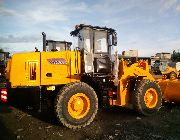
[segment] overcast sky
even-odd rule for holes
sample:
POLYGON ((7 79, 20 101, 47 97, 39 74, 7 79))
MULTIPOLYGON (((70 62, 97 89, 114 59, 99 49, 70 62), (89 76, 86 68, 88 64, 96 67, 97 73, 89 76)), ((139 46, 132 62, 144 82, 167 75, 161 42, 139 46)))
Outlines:
POLYGON ((0 46, 6 50, 13 52, 30 51, 34 51, 35 46, 42 49, 42 38, 41 33, 42 31, 46 32, 48 39, 72 41, 72 42, 76 41, 70 35, 70 31, 74 29, 74 26, 81 23, 86 24, 90 24, 100 26, 107 26, 116 29, 118 36, 118 47, 115 48, 121 53, 124 50, 134 49, 139 51, 139 56, 151 56, 158 52, 171 52, 180 49, 180 0, 48 0, 0 0, 0 46))

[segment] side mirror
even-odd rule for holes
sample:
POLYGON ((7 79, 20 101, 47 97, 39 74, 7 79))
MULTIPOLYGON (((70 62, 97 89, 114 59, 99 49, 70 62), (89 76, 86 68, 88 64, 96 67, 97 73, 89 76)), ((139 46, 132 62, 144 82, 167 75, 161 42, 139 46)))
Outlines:
POLYGON ((48 46, 48 41, 46 39, 46 46, 48 46))
POLYGON ((112 36, 112 45, 117 46, 117 37, 116 33, 113 33, 112 36))

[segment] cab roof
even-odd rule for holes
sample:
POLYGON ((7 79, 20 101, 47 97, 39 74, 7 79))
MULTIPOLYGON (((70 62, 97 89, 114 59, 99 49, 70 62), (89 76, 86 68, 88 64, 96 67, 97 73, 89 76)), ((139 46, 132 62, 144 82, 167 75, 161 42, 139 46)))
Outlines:
POLYGON ((76 24, 75 29, 73 32, 72 30, 70 34, 72 35, 70 36, 77 36, 80 30, 82 30, 84 28, 89 28, 95 30, 99 30, 106 31, 111 34, 115 33, 116 35, 116 31, 114 29, 105 27, 94 26, 90 25, 80 24, 81 25, 77 25, 76 24))
POLYGON ((72 45, 72 42, 64 41, 60 41, 50 40, 46 40, 46 42, 51 43, 53 42, 66 44, 66 43, 70 45, 72 45))

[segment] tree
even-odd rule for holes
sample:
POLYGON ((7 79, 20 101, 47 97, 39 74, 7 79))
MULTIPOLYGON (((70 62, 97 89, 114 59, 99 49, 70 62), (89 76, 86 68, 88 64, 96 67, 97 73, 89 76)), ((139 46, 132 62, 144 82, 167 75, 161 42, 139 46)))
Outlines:
POLYGON ((174 49, 172 56, 171 55, 171 60, 175 62, 180 62, 180 55, 179 50, 177 53, 174 49))
POLYGON ((4 52, 4 49, 0 48, 0 52, 4 52))

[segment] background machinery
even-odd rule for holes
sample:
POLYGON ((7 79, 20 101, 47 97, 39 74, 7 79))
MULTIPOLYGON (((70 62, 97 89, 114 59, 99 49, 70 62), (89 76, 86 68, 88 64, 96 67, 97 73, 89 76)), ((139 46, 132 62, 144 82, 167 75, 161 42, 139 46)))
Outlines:
POLYGON ((46 39, 46 35, 43 31, 42 36, 43 34, 43 51, 60 51, 71 50, 71 48, 72 42, 62 41, 47 40, 46 39))
POLYGON ((160 60, 156 60, 153 67, 151 67, 151 69, 154 74, 161 75, 164 77, 162 78, 169 79, 174 79, 178 78, 180 71, 180 62, 170 62, 161 60, 160 62, 160 60))
POLYGON ((9 52, 0 52, 0 75, 3 75, 4 74, 5 66, 6 68, 6 63, 9 57, 9 52))
MULTIPOLYGON (((78 41, 78 47, 74 50, 65 49, 60 51, 46 51, 47 47, 47 43, 44 32, 43 35, 43 52, 31 52, 14 54, 8 62, 6 70, 7 88, 8 90, 15 89, 39 88, 39 93, 40 103, 41 108, 41 101, 44 99, 53 101, 54 108, 57 119, 64 125, 70 128, 75 129, 87 126, 93 121, 97 112, 98 106, 123 106, 132 108, 144 115, 150 115, 158 111, 161 106, 161 89, 149 72, 147 61, 138 61, 130 64, 122 59, 119 61, 117 53, 113 54, 112 51, 112 47, 117 45, 116 31, 112 28, 102 27, 80 24, 75 27, 75 29, 71 33, 72 36, 77 37, 78 41)), ((49 40, 48 44, 51 43, 49 40)))
POLYGON ((1 84, 0 88, 2 86, 4 81, 5 81, 5 70, 7 62, 9 58, 9 52, 0 52, 0 86, 1 84))
POLYGON ((172 103, 172 102, 175 103, 180 103, 180 93, 179 95, 180 91, 180 62, 169 62, 165 70, 163 71, 162 72, 163 78, 158 80, 157 80, 162 92, 163 98, 164 101, 172 103))
POLYGON ((161 74, 166 74, 169 79, 177 79, 180 75, 180 62, 172 62, 168 63, 168 65, 166 71, 163 73, 161 74))

